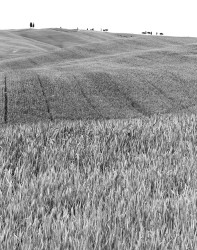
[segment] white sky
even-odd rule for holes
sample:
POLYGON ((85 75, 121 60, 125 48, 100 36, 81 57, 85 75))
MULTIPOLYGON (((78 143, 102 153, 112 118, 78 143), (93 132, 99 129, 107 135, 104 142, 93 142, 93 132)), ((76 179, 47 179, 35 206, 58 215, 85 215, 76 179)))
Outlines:
POLYGON ((157 32, 162 32, 166 35, 185 36, 193 36, 197 37, 197 0, 1 0, 0 5, 0 29, 18 29, 29 28, 29 22, 35 22, 35 28, 53 28, 57 27, 68 28, 77 28, 82 29, 93 28, 98 31, 102 28, 107 28, 112 32, 117 32, 140 33, 143 31, 152 31, 154 35, 157 32))

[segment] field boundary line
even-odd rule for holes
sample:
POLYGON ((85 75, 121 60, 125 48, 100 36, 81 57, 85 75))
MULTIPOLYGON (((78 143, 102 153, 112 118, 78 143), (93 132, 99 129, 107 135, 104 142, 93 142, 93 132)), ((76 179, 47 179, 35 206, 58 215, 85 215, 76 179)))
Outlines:
POLYGON ((52 122, 54 120, 51 112, 50 107, 46 94, 44 90, 44 88, 41 81, 40 77, 37 75, 38 79, 42 92, 46 106, 49 117, 49 118, 52 122))

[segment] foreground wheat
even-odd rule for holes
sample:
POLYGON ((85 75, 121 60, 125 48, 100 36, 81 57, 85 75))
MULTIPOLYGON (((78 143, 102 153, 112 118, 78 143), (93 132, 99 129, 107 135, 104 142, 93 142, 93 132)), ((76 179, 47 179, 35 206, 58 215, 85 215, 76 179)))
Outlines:
POLYGON ((197 190, 197 161, 196 157, 197 153, 197 120, 196 116, 178 115, 170 115, 166 116, 155 116, 147 120, 119 121, 66 122, 5 127, 0 129, 0 243, 1 249, 195 249, 197 245, 197 190))

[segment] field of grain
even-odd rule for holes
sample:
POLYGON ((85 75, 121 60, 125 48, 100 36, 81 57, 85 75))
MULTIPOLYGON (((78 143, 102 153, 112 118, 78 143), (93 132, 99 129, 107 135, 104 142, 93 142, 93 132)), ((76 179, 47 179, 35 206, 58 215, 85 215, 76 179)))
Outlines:
POLYGON ((196 194, 197 162, 197 81, 197 38, 182 38, 108 33, 59 29, 37 29, 0 31, 0 249, 12 250, 41 249, 45 250, 82 249, 126 249, 138 250, 145 249, 197 249, 197 198, 196 194))
MULTIPOLYGON (((197 60, 197 38, 192 38, 148 36, 129 34, 120 34, 77 30, 54 29, 28 30, 18 30, 0 31, 0 85, 2 92, 3 90, 5 76, 7 80, 7 108, 8 124, 31 122, 38 122, 42 116, 43 121, 52 120, 105 119, 122 119, 126 118, 150 116, 156 113, 176 113, 182 111, 195 114, 197 110, 196 102, 197 98, 196 70, 197 60)), ((0 107, 0 114, 4 114, 4 100, 2 99, 0 107)), ((5 118, 1 117, 2 123, 5 118)))
POLYGON ((195 115, 156 115, 150 118, 125 120, 58 122, 40 123, 33 125, 18 125, 2 127, 0 131, 0 240, 1 249, 117 249, 196 249, 197 245, 197 198, 196 194, 197 162, 197 119, 195 115))

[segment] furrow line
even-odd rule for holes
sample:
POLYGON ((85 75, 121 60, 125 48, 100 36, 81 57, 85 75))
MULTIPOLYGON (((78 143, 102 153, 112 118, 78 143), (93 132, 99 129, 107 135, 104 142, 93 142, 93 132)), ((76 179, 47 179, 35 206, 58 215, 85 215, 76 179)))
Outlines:
POLYGON ((76 81, 76 83, 84 99, 88 104, 96 113, 99 117, 104 118, 104 116, 100 113, 102 112, 99 112, 95 106, 94 104, 93 106, 91 99, 87 96, 78 80, 77 79, 75 75, 74 77, 76 81))
POLYGON ((44 88, 41 81, 39 76, 37 76, 38 78, 39 83, 41 88, 45 103, 46 103, 46 106, 49 117, 49 118, 52 122, 54 120, 51 112, 50 107, 46 94, 44 90, 44 88))

